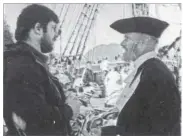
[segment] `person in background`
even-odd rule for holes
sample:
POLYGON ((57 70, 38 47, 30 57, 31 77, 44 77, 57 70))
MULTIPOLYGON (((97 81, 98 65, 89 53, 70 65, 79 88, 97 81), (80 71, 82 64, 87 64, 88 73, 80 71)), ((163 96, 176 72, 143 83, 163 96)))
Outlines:
POLYGON ((94 75, 92 70, 92 66, 90 61, 89 60, 86 64, 85 73, 84 74, 83 81, 85 85, 89 85, 89 83, 94 81, 94 75))
POLYGON ((15 33, 15 37, 17 41, 15 44, 7 45, 8 49, 4 53, 4 92, 3 96, 4 100, 3 116, 6 124, 8 128, 8 135, 35 135, 39 136, 58 135, 70 135, 71 129, 69 121, 73 118, 73 119, 79 114, 80 104, 79 100, 75 97, 71 97, 66 99, 64 92, 58 80, 49 72, 47 64, 47 56, 44 55, 44 53, 49 53, 54 49, 53 45, 59 35, 59 20, 57 15, 53 11, 46 7, 41 5, 36 4, 32 4, 23 9, 17 20, 17 26, 15 33))
POLYGON ((112 106, 116 105, 116 102, 118 98, 121 91, 123 85, 122 84, 122 77, 120 73, 119 72, 117 67, 114 67, 114 68, 110 70, 106 76, 104 81, 106 93, 106 100, 105 104, 107 106, 105 107, 112 106))

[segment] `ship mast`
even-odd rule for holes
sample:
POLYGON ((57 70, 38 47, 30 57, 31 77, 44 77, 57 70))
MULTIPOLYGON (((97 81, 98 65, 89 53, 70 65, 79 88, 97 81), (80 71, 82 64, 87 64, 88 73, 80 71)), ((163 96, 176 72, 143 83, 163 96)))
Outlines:
MULTIPOLYGON (((64 23, 69 10, 70 4, 69 4, 63 17, 63 19, 61 23, 60 27, 61 31, 64 23)), ((62 35, 61 33, 60 35, 60 58, 62 56, 61 51, 62 53, 62 47, 61 49, 62 46, 62 42, 61 44, 62 38, 61 34, 62 35)), ((64 3, 63 5, 60 12, 60 17, 61 17, 64 7, 64 3)))
POLYGON ((98 11, 98 8, 99 4, 97 4, 97 5, 92 18, 91 21, 87 34, 84 40, 84 42, 82 50, 80 56, 80 60, 82 58, 84 51, 86 47, 86 43, 88 39, 88 37, 90 33, 91 28, 93 24, 98 11))
POLYGON ((71 43, 71 41, 73 38, 75 34, 77 28, 79 24, 80 19, 83 15, 83 14, 87 7, 87 4, 84 4, 82 11, 80 14, 75 26, 71 34, 65 47, 63 52, 63 56, 65 56, 65 54, 68 48, 70 43, 71 43))
MULTIPOLYGON (((87 17, 87 15, 91 6, 89 5, 87 9, 86 8, 86 12, 83 12, 83 16, 81 17, 79 23, 81 23, 77 26, 80 26, 78 28, 78 32, 77 30, 76 36, 73 43, 72 42, 72 47, 69 53, 71 55, 73 51, 75 46, 76 46, 76 43, 80 35, 81 30, 83 26, 84 22, 87 17)), ((82 39, 82 38, 83 37, 79 38, 82 39)))
POLYGON ((77 56, 81 46, 81 44, 85 34, 87 33, 87 28, 89 24, 90 20, 92 16, 92 14, 94 10, 95 4, 93 5, 88 17, 87 18, 85 27, 84 25, 84 30, 80 40, 78 44, 78 46, 76 52, 76 56, 77 56))

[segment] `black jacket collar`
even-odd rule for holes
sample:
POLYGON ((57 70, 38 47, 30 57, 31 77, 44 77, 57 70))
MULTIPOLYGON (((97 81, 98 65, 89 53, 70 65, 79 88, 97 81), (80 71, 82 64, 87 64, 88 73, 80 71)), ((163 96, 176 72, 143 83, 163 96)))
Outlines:
POLYGON ((37 60, 42 63, 46 63, 48 59, 49 58, 45 55, 41 53, 34 48, 28 44, 24 42, 20 41, 21 42, 17 42, 16 45, 15 49, 18 50, 16 49, 20 49, 21 52, 31 52, 31 53, 35 58, 37 60))

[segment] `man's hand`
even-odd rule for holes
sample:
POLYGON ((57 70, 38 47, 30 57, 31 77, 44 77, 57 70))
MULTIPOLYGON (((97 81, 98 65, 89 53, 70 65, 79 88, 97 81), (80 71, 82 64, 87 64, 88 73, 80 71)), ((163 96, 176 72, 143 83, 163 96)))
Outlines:
POLYGON ((26 127, 26 122, 19 116, 15 113, 13 111, 12 116, 12 118, 15 125, 17 129, 21 129, 21 130, 25 131, 26 127))
POLYGON ((68 96, 66 100, 66 104, 68 104, 72 109, 73 113, 73 117, 72 118, 74 119, 79 115, 80 111, 81 102, 79 100, 75 95, 71 95, 69 96, 68 96))
POLYGON ((92 136, 101 136, 102 132, 101 128, 92 128, 90 132, 92 136))

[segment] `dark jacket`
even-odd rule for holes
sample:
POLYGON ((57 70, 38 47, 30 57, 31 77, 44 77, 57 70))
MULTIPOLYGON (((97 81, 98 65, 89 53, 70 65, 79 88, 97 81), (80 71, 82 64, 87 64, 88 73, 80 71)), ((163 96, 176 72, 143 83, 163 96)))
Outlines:
POLYGON ((176 85, 173 75, 162 61, 153 58, 148 60, 142 65, 139 68, 136 75, 142 71, 142 73, 140 77, 140 81, 138 85, 133 94, 124 107, 121 111, 118 118, 116 127, 112 126, 103 130, 103 135, 116 135, 116 134, 123 135, 180 135, 180 129, 181 107, 181 103, 180 94, 176 85), (108 130, 112 130, 110 134, 108 130))
POLYGON ((91 69, 86 68, 86 71, 84 75, 83 80, 84 84, 87 84, 85 85, 89 84, 89 83, 94 81, 94 77, 93 72, 91 69))
POLYGON ((60 84, 58 80, 54 77, 51 74, 48 70, 46 63, 46 57, 27 44, 22 42, 20 42, 7 47, 9 48, 4 53, 4 96, 4 119, 10 131, 10 135, 17 135, 12 120, 12 112, 14 112, 19 116, 26 122, 27 126, 25 131, 26 135, 69 135, 70 128, 69 121, 72 116, 72 111, 69 106, 65 104, 65 98, 64 93, 60 84))

